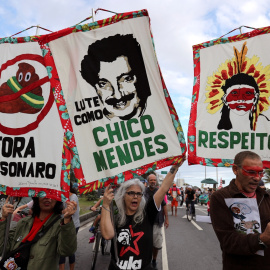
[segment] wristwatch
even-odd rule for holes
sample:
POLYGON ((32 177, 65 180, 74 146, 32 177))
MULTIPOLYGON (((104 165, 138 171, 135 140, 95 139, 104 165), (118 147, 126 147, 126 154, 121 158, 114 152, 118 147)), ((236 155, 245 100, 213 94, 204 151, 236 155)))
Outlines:
POLYGON ((258 234, 258 242, 261 248, 264 249, 268 248, 268 247, 260 238, 260 234, 258 234))

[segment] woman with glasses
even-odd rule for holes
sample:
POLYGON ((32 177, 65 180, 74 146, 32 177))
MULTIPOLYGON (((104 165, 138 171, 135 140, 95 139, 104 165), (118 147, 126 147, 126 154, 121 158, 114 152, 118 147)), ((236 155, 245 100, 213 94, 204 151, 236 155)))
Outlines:
POLYGON ((143 195, 145 187, 140 181, 139 179, 132 179, 121 184, 114 197, 113 189, 109 187, 106 188, 104 195, 103 205, 101 215, 101 224, 100 222, 102 236, 107 240, 115 238, 117 250, 115 250, 112 241, 111 256, 111 261, 108 270, 123 269, 135 269, 148 270, 152 269, 151 266, 153 239, 153 226, 156 215, 160 209, 161 203, 167 191, 170 187, 174 179, 176 173, 179 167, 183 163, 183 159, 181 163, 172 167, 166 176, 161 186, 155 194, 152 199, 147 200, 147 204, 143 195), (111 220, 110 205, 114 198, 118 209, 118 213, 115 217, 115 224, 113 225, 111 220))

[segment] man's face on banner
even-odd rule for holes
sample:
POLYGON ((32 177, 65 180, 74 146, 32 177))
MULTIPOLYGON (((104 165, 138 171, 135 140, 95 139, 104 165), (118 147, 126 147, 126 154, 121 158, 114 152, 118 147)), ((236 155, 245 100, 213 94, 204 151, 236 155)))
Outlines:
POLYGON ((245 114, 252 109, 253 105, 255 105, 258 98, 258 94, 256 94, 255 88, 248 85, 234 85, 227 89, 227 92, 224 98, 225 102, 225 103, 231 110, 233 112, 239 115, 243 115, 245 114))
POLYGON ((129 64, 127 57, 123 56, 119 56, 117 59, 111 62, 107 62, 101 61, 100 66, 99 79, 95 86, 97 93, 103 104, 105 109, 110 113, 107 117, 111 118, 115 116, 120 117, 128 116, 138 109, 140 99, 138 98, 137 91, 135 84, 137 82, 137 78, 129 64))

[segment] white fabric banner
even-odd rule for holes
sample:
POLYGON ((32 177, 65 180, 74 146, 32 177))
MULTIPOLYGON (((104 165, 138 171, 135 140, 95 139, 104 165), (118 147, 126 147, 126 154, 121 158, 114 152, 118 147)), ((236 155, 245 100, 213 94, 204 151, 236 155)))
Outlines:
POLYGON ((255 152, 261 156, 263 160, 270 161, 270 112, 269 108, 270 84, 270 55, 266 53, 270 43, 270 35, 266 34, 239 41, 211 46, 200 49, 200 91, 197 108, 196 137, 197 157, 216 159, 233 159, 236 153, 246 150, 250 150, 255 152))
POLYGON ((22 91, 28 86, 44 78, 46 82, 27 93, 14 100, 4 102, 0 102, 0 184, 11 187, 22 188, 34 187, 35 188, 46 188, 60 190, 60 178, 62 159, 63 137, 63 131, 59 116, 50 87, 47 71, 43 63, 43 58, 41 54, 41 50, 37 42, 26 42, 28 43, 12 44, 6 43, 0 45, 0 61, 1 65, 0 72, 0 98, 6 96, 10 96, 16 92, 22 91))
POLYGON ((182 155, 182 153, 165 98, 157 62, 150 33, 148 17, 142 17, 122 21, 100 28, 85 32, 73 33, 50 42, 49 43, 59 76, 66 101, 69 114, 71 118, 77 146, 86 182, 90 182, 104 178, 111 177, 125 171, 136 168, 165 158, 182 155))

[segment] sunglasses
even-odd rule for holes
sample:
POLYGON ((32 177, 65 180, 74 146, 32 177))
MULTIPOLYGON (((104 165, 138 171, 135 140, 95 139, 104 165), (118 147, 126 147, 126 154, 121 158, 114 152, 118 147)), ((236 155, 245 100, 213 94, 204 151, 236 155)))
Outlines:
POLYGON ((246 170, 242 167, 240 166, 239 166, 237 167, 241 168, 246 174, 246 175, 254 177, 258 177, 262 178, 264 176, 265 172, 263 171, 246 170))
POLYGON ((135 196, 135 195, 139 198, 141 198, 143 195, 143 193, 139 192, 130 191, 125 193, 129 194, 128 195, 134 198, 135 196))

